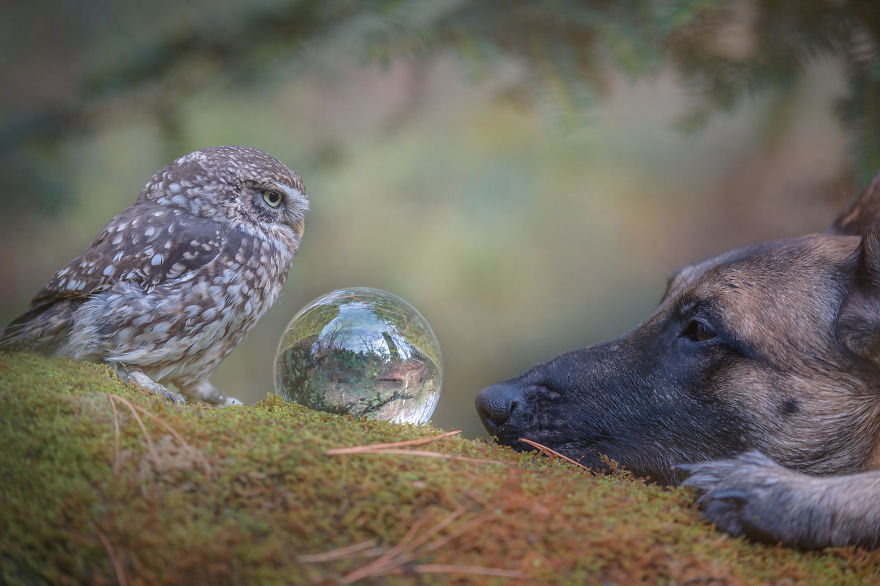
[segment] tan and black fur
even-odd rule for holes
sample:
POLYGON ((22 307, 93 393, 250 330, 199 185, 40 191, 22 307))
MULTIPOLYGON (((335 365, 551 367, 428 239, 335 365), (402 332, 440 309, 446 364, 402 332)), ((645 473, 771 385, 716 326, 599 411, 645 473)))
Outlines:
POLYGON ((641 326, 611 342, 574 351, 538 365, 515 378, 484 389, 477 398, 477 409, 487 429, 501 442, 524 450, 520 437, 536 441, 595 468, 601 468, 604 454, 642 476, 671 485, 682 481, 698 490, 700 507, 721 529, 763 541, 808 548, 853 544, 871 548, 880 546, 880 175, 849 212, 837 220, 829 232, 745 246, 680 270, 672 279, 658 309, 641 326))

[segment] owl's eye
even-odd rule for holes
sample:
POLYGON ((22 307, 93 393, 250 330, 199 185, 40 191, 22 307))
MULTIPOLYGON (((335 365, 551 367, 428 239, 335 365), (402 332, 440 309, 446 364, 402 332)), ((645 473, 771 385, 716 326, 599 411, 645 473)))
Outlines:
POLYGON ((280 206, 283 200, 283 197, 280 191, 276 190, 267 190, 263 192, 263 198, 266 203, 271 207, 276 208, 280 206))

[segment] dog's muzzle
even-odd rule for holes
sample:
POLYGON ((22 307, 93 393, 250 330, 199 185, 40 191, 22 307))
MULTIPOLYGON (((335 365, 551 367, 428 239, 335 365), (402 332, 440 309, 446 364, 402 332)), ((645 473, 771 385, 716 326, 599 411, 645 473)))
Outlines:
POLYGON ((522 391, 517 387, 508 383, 499 383, 482 389, 475 399, 476 409, 486 429, 491 433, 497 433, 502 426, 510 419, 513 412, 523 400, 522 391))

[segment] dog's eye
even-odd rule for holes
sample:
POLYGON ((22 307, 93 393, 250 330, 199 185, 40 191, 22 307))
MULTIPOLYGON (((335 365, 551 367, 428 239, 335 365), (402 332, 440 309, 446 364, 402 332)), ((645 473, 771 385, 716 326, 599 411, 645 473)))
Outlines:
POLYGON ((683 333, 683 336, 695 342, 702 342, 716 337, 716 332, 711 327, 703 321, 694 319, 690 321, 683 333))

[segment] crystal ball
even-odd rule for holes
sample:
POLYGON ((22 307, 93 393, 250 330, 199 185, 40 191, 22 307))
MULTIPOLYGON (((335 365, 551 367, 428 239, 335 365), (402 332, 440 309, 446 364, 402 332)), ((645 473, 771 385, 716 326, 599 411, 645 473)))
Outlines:
POLYGON ((275 391, 283 398, 317 410, 419 425, 429 420, 439 398, 442 382, 442 362, 439 344, 428 322, 414 307, 399 297, 383 290, 360 287, 332 291, 310 302, 292 318, 282 336, 275 359, 275 391))

